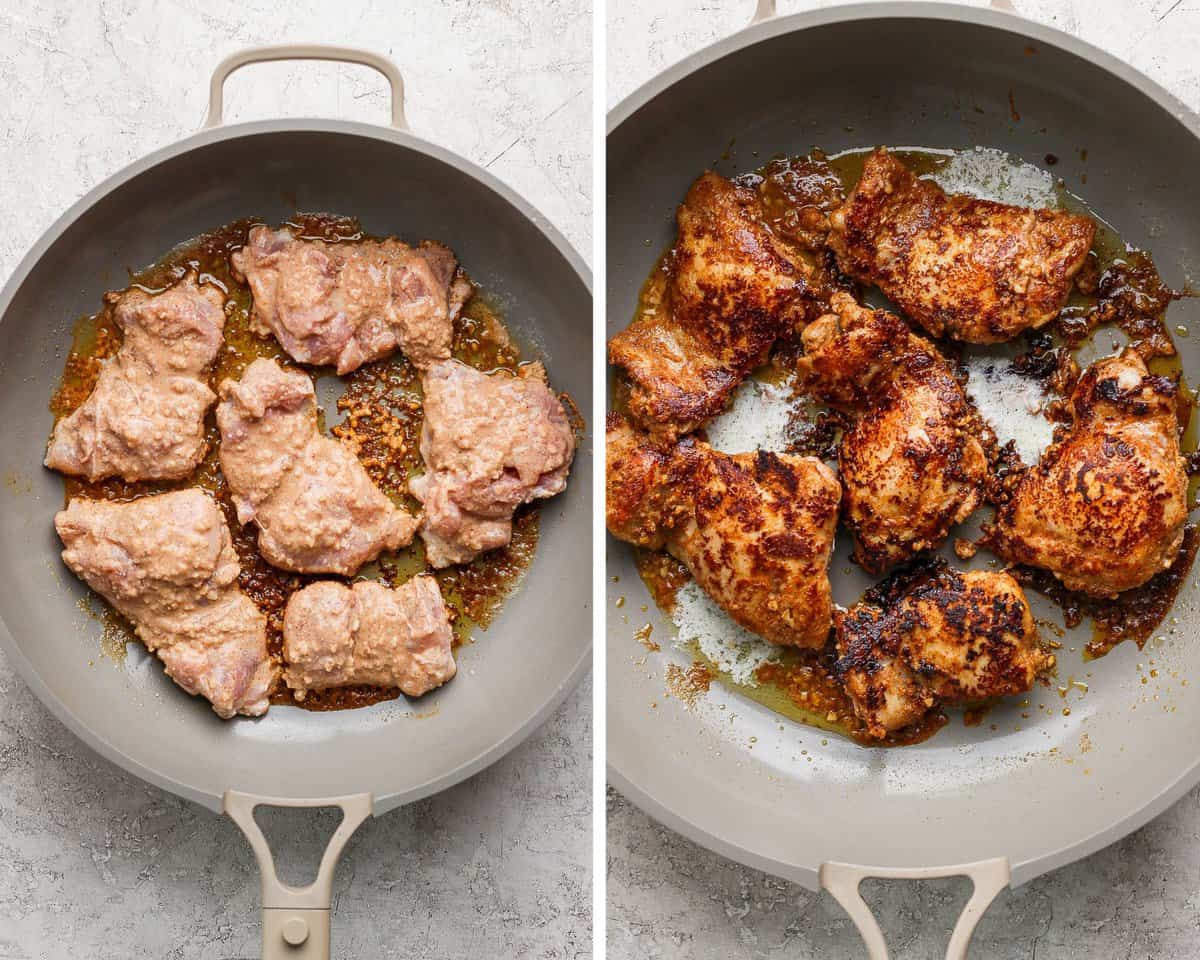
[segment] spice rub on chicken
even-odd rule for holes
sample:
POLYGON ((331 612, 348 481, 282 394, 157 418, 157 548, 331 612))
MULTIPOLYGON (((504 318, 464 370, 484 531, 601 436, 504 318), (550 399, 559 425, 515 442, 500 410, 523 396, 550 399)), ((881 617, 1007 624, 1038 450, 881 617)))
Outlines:
POLYGON ((452 359, 434 364, 422 377, 425 410, 419 449, 427 472, 409 481, 410 492, 424 504, 424 515, 421 531, 428 561, 435 569, 470 561, 480 553, 506 545, 512 538, 512 514, 520 505, 563 492, 575 450, 575 436, 562 404, 547 385, 541 364, 526 364, 516 376, 501 370, 487 374, 452 359))
POLYGON ((697 583, 739 624, 777 644, 816 648, 825 645, 831 625, 832 603, 828 569, 837 524, 840 487, 832 471, 816 458, 766 452, 727 455, 689 437, 676 443, 642 433, 617 414, 610 414, 607 421, 606 522, 612 535, 652 549, 664 546, 689 568, 697 583))
POLYGON ((452 633, 447 611, 435 578, 418 575, 394 590, 374 581, 359 581, 350 586, 334 581, 318 581, 293 594, 286 607, 283 624, 285 669, 283 678, 298 700, 303 700, 309 691, 360 684, 399 689, 407 696, 419 697, 454 677, 456 668, 451 649, 452 633))
POLYGON ((1141 585, 1173 563, 1181 548, 1187 514, 1187 471, 1181 454, 1176 382, 1166 377, 1151 375, 1137 351, 1127 348, 1122 354, 1097 361, 1080 376, 1070 400, 1072 424, 1019 481, 1010 499, 1001 506, 984 542, 1008 561, 1048 569, 1069 589, 1097 597, 1109 597, 1141 585))
POLYGON ((888 311, 864 309, 846 292, 832 295, 833 312, 808 325, 803 334, 805 354, 797 363, 802 382, 817 397, 849 413, 853 420, 842 435, 838 457, 844 495, 843 516, 855 539, 855 557, 867 572, 880 573, 944 542, 953 526, 963 521, 981 504, 990 466, 985 449, 987 431, 945 358, 931 342, 914 334, 903 320, 888 311))
POLYGON ((609 361, 624 371, 631 385, 629 412, 644 428, 670 436, 685 434, 723 410, 736 386, 755 368, 765 361, 775 340, 805 316, 808 268, 801 261, 790 258, 763 223, 760 199, 754 191, 709 171, 694 182, 677 214, 678 230, 677 242, 670 255, 665 295, 653 314, 645 313, 608 343, 609 361))
POLYGON ((331 242, 297 236, 292 229, 257 226, 250 231, 246 246, 232 254, 230 262, 237 276, 245 278, 253 294, 252 322, 262 335, 273 334, 290 356, 301 363, 335 366, 339 376, 400 349, 413 365, 421 369, 450 356, 454 321, 473 288, 457 268, 456 258, 448 248, 434 241, 411 247, 396 239, 331 242))
POLYGON ((226 380, 221 384, 217 420, 221 435, 220 463, 241 523, 258 525, 258 550, 270 564, 292 572, 352 575, 384 550, 395 550, 412 542, 418 520, 394 504, 374 483, 350 449, 319 431, 313 383, 305 373, 283 369, 276 361, 260 358, 249 365, 240 381, 226 380))
POLYGON ((278 671, 267 652, 266 618, 238 586, 239 564, 224 517, 213 498, 194 488, 121 502, 75 498, 54 520, 64 547, 62 557, 67 566, 131 622, 138 637, 162 661, 169 676, 188 693, 206 697, 220 717, 265 714, 278 671))
POLYGON ((855 711, 871 736, 878 739, 917 722, 936 706, 979 701, 1028 691, 1037 677, 1054 666, 1054 657, 1041 650, 1033 617, 1020 585, 1007 573, 980 570, 961 572, 944 567, 876 587, 854 606, 837 615, 838 672, 855 711))
POLYGON ((963 195, 947 195, 935 182, 917 177, 887 150, 879 149, 868 157, 861 178, 843 207, 832 215, 829 241, 843 272, 875 284, 913 320, 935 337, 947 336, 974 344, 1008 341, 1026 329, 1041 327, 1060 312, 1095 238, 1095 224, 1090 218, 1052 209, 1029 209, 963 195))
POLYGON ((207 383, 209 367, 223 344, 224 295, 214 284, 199 285, 195 272, 190 272, 175 284, 157 295, 136 287, 105 295, 106 305, 124 336, 117 355, 103 365, 93 391, 79 408, 56 424, 47 449, 44 465, 61 472, 94 480, 116 476, 128 481, 179 479, 191 473, 206 454, 204 418, 217 397, 207 383))

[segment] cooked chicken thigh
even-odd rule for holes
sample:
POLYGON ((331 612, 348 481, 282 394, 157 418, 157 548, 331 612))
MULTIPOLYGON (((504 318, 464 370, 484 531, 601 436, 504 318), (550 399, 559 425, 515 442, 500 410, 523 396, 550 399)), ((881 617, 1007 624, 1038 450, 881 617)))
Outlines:
POLYGON ((920 179, 882 148, 868 157, 860 180, 843 207, 832 215, 830 241, 843 271, 861 280, 873 282, 929 333, 975 343, 1005 342, 1028 328, 1038 328, 1054 318, 1062 308, 1094 240, 1095 224, 1091 219, 1059 210, 1022 208, 961 195, 947 195, 934 181, 920 179))
POLYGON ((1176 409, 1177 385, 1169 378, 1150 375, 1139 354, 1128 348, 1123 354, 1097 361, 1083 373, 1071 396, 1073 422, 1069 431, 1043 454, 1039 463, 1021 478, 1010 500, 1000 508, 987 542, 999 555, 1013 562, 1046 568, 1068 588, 1098 597, 1110 597, 1140 585, 1173 564, 1182 544, 1187 511, 1187 472, 1180 450, 1180 426, 1176 409))
POLYGON ((163 661, 168 675, 188 693, 207 697, 218 715, 227 719, 237 714, 256 716, 266 712, 278 670, 267 653, 266 618, 238 586, 239 565, 224 518, 214 499, 196 488, 121 502, 74 499, 54 520, 64 547, 63 562, 134 624, 136 635, 163 661))
POLYGON ((1054 658, 1040 649, 1035 622, 1020 586, 1008 574, 981 570, 960 572, 945 567, 893 588, 877 588, 837 618, 838 671, 856 712, 870 736, 880 739, 919 720, 936 705, 971 702, 1029 691, 1036 677, 1054 666, 1054 658))
POLYGON ((221 384, 217 420, 221 435, 220 462, 242 525, 253 522, 259 527, 258 547, 265 560, 279 568, 306 573, 331 573, 349 576, 384 550, 395 550, 410 543, 418 525, 418 520, 394 504, 371 480, 364 467, 347 447, 319 432, 313 384, 307 374, 283 369, 276 361, 260 358, 249 365, 239 383, 228 379, 221 384))
POLYGON ((252 321, 263 335, 273 333, 290 356, 302 363, 336 366, 339 376, 400 349, 418 369, 450 356, 454 320, 471 293, 471 285, 457 270, 457 262, 450 249, 430 241, 413 248, 395 239, 330 243, 315 239, 300 239, 288 228, 275 230, 262 225, 251 229, 246 246, 230 257, 235 273, 246 278, 254 297, 252 321))
POLYGON ((728 455, 688 438, 674 446, 636 431, 625 419, 611 414, 607 426, 607 526, 615 536, 652 548, 664 545, 689 568, 698 584, 737 622, 774 643, 819 649, 828 638, 832 611, 828 566, 836 530, 840 489, 834 473, 817 459, 766 452, 728 455))
POLYGON ((844 433, 839 450, 839 470, 844 492, 844 519, 856 539, 855 557, 867 572, 879 573, 945 541, 952 527, 963 521, 981 504, 989 466, 983 443, 985 428, 947 362, 932 343, 914 334, 901 319, 886 311, 862 308, 846 293, 834 293, 831 304, 837 312, 818 319, 803 331, 805 352, 798 365, 803 383, 820 398, 851 413, 854 419, 844 433))
POLYGON ((665 296, 653 315, 643 315, 609 342, 609 361, 624 370, 632 385, 629 412, 644 428, 671 436, 686 433, 723 409, 733 391, 749 372, 764 362, 774 341, 805 314, 806 267, 788 257, 761 221, 761 204, 755 192, 708 171, 693 184, 678 212, 678 239, 671 256, 665 296))
POLYGON ((44 462, 49 468, 95 480, 116 475, 128 481, 177 479, 189 475, 205 456, 204 418, 216 397, 207 382, 207 371, 223 342, 224 297, 214 285, 199 285, 194 271, 157 296, 136 288, 106 295, 107 304, 124 336, 119 352, 103 366, 93 391, 80 407, 55 425, 44 462))
POLYGON ((420 445, 426 473, 409 481, 410 490, 424 505, 425 515, 421 530, 429 562, 436 568, 469 561, 482 552, 503 546, 511 540, 513 512, 522 504, 563 492, 575 449, 575 437, 562 404, 546 384, 540 364, 524 366, 517 377, 505 372, 484 373, 454 360, 435 364, 423 374, 424 416, 420 445))
POLYGON ((293 594, 286 607, 283 626, 286 667, 283 677, 299 701, 304 699, 308 691, 361 684, 398 688, 409 697, 421 696, 452 678, 456 669, 451 649, 452 634, 447 611, 436 581, 430 576, 419 576, 392 590, 375 581, 359 581, 350 586, 334 581, 318 581, 293 594))

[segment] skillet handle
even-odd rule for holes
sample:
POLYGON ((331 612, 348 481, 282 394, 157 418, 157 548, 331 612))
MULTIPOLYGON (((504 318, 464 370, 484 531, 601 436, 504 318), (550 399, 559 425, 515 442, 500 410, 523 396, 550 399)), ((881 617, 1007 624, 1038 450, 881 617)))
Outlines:
POLYGON ((773 18, 776 14, 776 0, 757 0, 755 11, 749 24, 753 25, 773 18))
POLYGON ((946 960, 966 960, 968 947, 976 924, 996 896, 1010 881, 1010 867, 1006 857, 946 867, 917 869, 867 867, 830 861, 820 865, 820 886, 831 893, 851 917, 866 944, 870 960, 888 960, 888 950, 881 930, 870 908, 862 898, 859 888, 862 881, 869 877, 885 879, 930 879, 955 876, 968 876, 973 882, 973 891, 954 928, 946 953, 946 960))
POLYGON ((209 110, 204 124, 205 128, 220 126, 223 121, 223 90, 225 82, 232 73, 250 64, 288 60, 320 60, 356 64, 371 67, 387 79, 391 93, 391 124, 395 129, 408 130, 404 109, 404 82, 399 70, 391 60, 370 51, 354 48, 316 44, 283 44, 253 47, 237 52, 224 59, 215 69, 210 82, 209 110))
POLYGON ((330 915, 333 876, 338 858, 350 837, 373 810, 373 800, 370 793, 308 800, 295 800, 261 796, 228 790, 224 796, 223 810, 240 828, 252 847, 260 868, 262 887, 263 960, 330 960, 330 915), (341 822, 330 838, 314 881, 307 887, 293 887, 278 880, 270 847, 254 816, 255 808, 265 806, 298 808, 339 807, 343 815, 341 822))

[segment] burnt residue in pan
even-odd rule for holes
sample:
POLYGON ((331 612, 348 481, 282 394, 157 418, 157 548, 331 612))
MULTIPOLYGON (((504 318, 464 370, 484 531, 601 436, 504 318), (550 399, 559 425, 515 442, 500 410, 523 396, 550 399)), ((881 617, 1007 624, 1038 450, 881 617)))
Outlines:
MULTIPOLYGON (((416 370, 399 354, 365 365, 345 378, 336 408, 343 419, 329 431, 354 449, 373 479, 389 496, 411 509, 417 504, 407 492, 407 479, 422 468, 418 445, 422 419, 420 382, 416 370)), ((238 379, 253 360, 263 356, 295 368, 273 337, 261 337, 250 330, 251 295, 247 286, 233 277, 228 256, 245 244, 249 229, 261 221, 246 219, 227 224, 175 248, 154 265, 130 274, 130 285, 153 291, 163 290, 194 268, 202 283, 216 283, 227 295, 224 345, 216 360, 210 383, 214 388, 227 378, 238 379)), ((257 527, 240 525, 218 461, 219 434, 213 410, 207 417, 208 455, 192 475, 182 481, 129 483, 115 478, 95 483, 72 477, 64 478, 64 503, 77 496, 118 501, 195 485, 212 493, 224 512, 241 565, 240 585, 268 618, 268 645, 273 656, 282 660, 282 617, 290 595, 318 577, 289 573, 269 565, 257 551, 257 527)), ((475 628, 484 629, 531 565, 538 541, 538 512, 533 506, 516 513, 512 543, 462 566, 434 572, 451 613, 456 646, 469 640, 475 628)), ((117 352, 122 337, 107 307, 77 322, 61 380, 49 404, 56 420, 74 411, 93 390, 103 361, 117 352)), ((455 325, 454 356, 481 369, 515 368, 522 359, 491 299, 478 288, 455 325)), ((271 701, 317 711, 348 709, 398 697, 397 689, 360 686, 309 692, 303 702, 295 701, 281 681, 271 701)), ((304 237, 336 242, 366 238, 356 218, 325 214, 298 214, 288 222, 304 237)), ((384 556, 360 573, 394 586, 427 569, 419 537, 408 549, 384 556)), ((88 609, 103 610, 105 652, 117 659, 134 636, 131 626, 104 602, 96 599, 88 609)))

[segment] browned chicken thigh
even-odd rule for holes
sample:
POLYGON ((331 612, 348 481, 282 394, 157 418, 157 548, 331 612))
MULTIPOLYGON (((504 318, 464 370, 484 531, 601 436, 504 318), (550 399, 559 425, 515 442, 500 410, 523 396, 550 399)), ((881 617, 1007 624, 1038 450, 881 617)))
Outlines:
POLYGON ((620 416, 610 415, 607 425, 607 524, 613 535, 647 547, 665 546, 690 569, 698 584, 739 624, 777 644, 819 648, 827 641, 833 606, 827 568, 836 532, 840 487, 831 470, 815 458, 765 452, 726 455, 688 438, 674 445, 639 432, 620 416))
POLYGON ((830 244, 844 273, 875 284, 934 337, 947 336, 974 344, 1007 341, 1026 329, 1040 327, 1055 317, 1063 306, 1094 239, 1095 225, 1091 219, 1059 210, 1022 208, 962 195, 948 195, 934 182, 919 178, 887 151, 881 148, 868 157, 860 180, 843 207, 831 216, 830 244))
POLYGON ((838 672, 855 711, 871 737, 879 739, 921 720, 934 706, 984 700, 1029 691, 1037 676, 1053 667, 1055 658, 1041 649, 1033 616, 1020 586, 1007 573, 984 571, 959 572, 945 567, 904 582, 873 589, 861 601, 837 617, 838 672))
POLYGON ((420 369, 450 356, 454 320, 471 292, 470 283, 457 270, 457 262, 450 249, 430 241, 413 248, 395 239, 330 243, 317 239, 302 239, 287 227, 275 230, 261 225, 250 230, 246 246, 230 257, 236 274, 245 278, 254 296, 252 321, 263 335, 273 333, 289 356, 302 363, 336 366, 339 376, 399 349, 420 369))
POLYGON ((1050 447, 1019 482, 1010 500, 1001 507, 986 543, 1000 555, 1013 562, 1046 568, 1068 588, 1098 597, 1110 597, 1140 585, 1171 565, 1181 548, 1187 514, 1187 472, 1181 453, 1176 384, 1170 378, 1150 375, 1140 355, 1128 348, 1123 354, 1095 362, 1080 378, 1071 396, 1073 421, 1068 432, 1050 447))
POLYGON ((208 385, 208 369, 223 344, 224 296, 213 284, 199 285, 194 271, 159 295, 135 288, 105 296, 124 338, 117 355, 103 365, 94 389, 81 406, 54 426, 44 463, 52 469, 94 480, 116 475, 128 481, 177 479, 189 475, 205 456, 204 418, 217 397, 208 385))
POLYGON ((375 581, 359 581, 350 586, 334 581, 318 581, 293 594, 287 605, 283 622, 285 668, 284 679, 299 701, 305 699, 308 691, 362 684, 399 689, 409 697, 420 696, 450 680, 455 673, 450 622, 437 582, 431 576, 418 576, 392 590, 375 581))
POLYGON ((624 371, 631 384, 629 411, 642 427, 671 437, 686 433, 722 410, 740 381, 766 360, 773 342, 805 314, 806 266, 790 258, 761 221, 761 204, 755 192, 708 171, 693 184, 677 214, 679 236, 670 257, 665 293, 652 315, 646 313, 609 341, 609 360, 624 371))
POLYGON ((138 637, 164 664, 167 674, 188 693, 207 697, 217 715, 227 719, 237 714, 256 716, 265 713, 279 670, 267 654, 266 618, 238 586, 239 565, 223 515, 213 498, 196 488, 122 502, 75 499, 54 520, 64 546, 63 561, 132 623, 138 637))
POLYGON ((856 543, 855 557, 867 572, 879 573, 945 541, 952 527, 966 519, 980 504, 990 468, 984 445, 986 429, 948 364, 932 343, 916 335, 893 313, 861 307, 846 293, 832 294, 834 312, 807 326, 802 337, 806 352, 797 365, 804 385, 821 399, 850 413, 853 419, 843 435, 839 450, 839 471, 844 493, 843 515, 856 543))
POLYGON ((423 376, 424 412, 420 449, 427 473, 409 481, 410 492, 422 502, 426 513, 420 530, 430 564, 436 568, 468 562, 480 553, 506 545, 511 540, 513 512, 521 505, 563 492, 575 450, 575 436, 562 404, 546 384, 541 364, 526 365, 517 376, 501 371, 487 374, 454 360, 434 364, 423 376))
POLYGON ((217 419, 221 435, 220 460, 241 524, 253 522, 259 527, 258 548, 264 558, 276 567, 304 573, 331 573, 349 576, 384 550, 395 550, 411 542, 419 521, 397 506, 372 482, 364 467, 346 446, 321 434, 318 425, 314 389, 311 379, 302 372, 283 369, 276 361, 260 358, 249 365, 240 381, 225 380, 221 385, 217 419))

